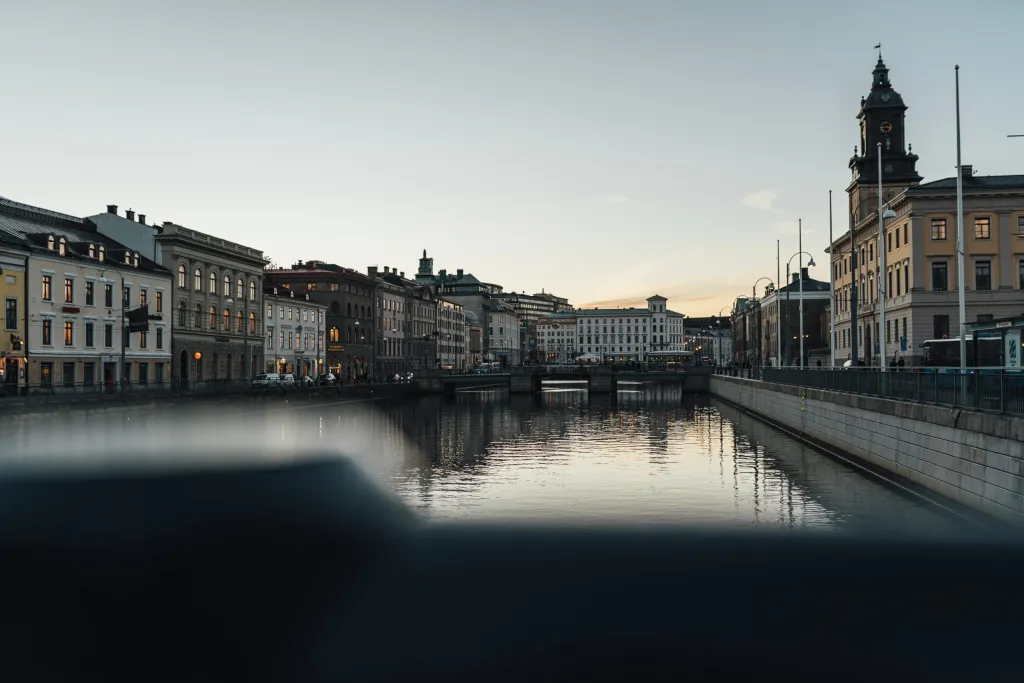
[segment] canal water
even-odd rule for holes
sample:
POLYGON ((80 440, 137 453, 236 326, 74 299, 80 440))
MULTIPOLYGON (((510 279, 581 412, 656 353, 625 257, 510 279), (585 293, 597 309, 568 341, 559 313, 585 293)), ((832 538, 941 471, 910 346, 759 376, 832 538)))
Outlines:
POLYGON ((931 507, 814 450, 714 398, 683 396, 677 387, 641 384, 612 396, 591 395, 571 386, 550 385, 542 394, 521 396, 502 391, 468 391, 407 401, 297 403, 229 411, 217 408, 184 418, 166 410, 85 422, 75 419, 58 429, 33 422, 21 423, 4 460, 19 459, 55 443, 80 464, 103 456, 112 440, 138 444, 138 453, 165 451, 185 463, 217 457, 233 448, 251 454, 259 449, 275 452, 271 459, 287 459, 298 449, 316 448, 347 454, 428 520, 476 520, 582 524, 605 523, 711 525, 881 533, 945 535, 965 530, 961 523, 931 507))

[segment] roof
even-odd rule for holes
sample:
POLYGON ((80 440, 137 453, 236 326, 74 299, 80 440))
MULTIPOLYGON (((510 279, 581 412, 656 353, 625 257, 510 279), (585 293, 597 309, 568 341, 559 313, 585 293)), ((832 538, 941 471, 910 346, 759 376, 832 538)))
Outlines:
POLYGON ((47 247, 48 237, 52 236, 56 239, 64 238, 67 243, 67 255, 59 258, 68 258, 87 261, 101 267, 118 267, 123 265, 118 258, 126 252, 139 255, 139 269, 169 274, 170 272, 136 251, 98 232, 93 224, 88 220, 0 197, 0 234, 28 243, 36 252, 58 254, 47 247), (109 257, 105 262, 89 257, 85 244, 105 247, 109 257))
MULTIPOLYGON (((993 175, 991 176, 971 176, 964 178, 963 187, 965 192, 973 190, 979 191, 990 190, 1019 190, 1024 191, 1024 175, 993 175)), ((909 196, 919 196, 939 192, 956 192, 957 180, 955 176, 920 184, 910 188, 905 192, 909 196)))
MULTIPOLYGON (((803 284, 802 289, 804 293, 811 292, 830 291, 831 287, 830 283, 821 281, 809 277, 803 279, 803 284)), ((801 288, 799 280, 794 280, 784 287, 778 288, 775 292, 799 292, 801 288)))

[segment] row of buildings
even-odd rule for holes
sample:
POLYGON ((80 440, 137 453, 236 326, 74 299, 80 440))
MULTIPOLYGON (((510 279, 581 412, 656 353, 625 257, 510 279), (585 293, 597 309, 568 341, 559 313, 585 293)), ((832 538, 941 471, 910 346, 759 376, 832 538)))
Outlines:
MULTIPOLYGON (((907 365, 921 365, 925 341, 958 337, 960 324, 957 243, 957 176, 925 182, 916 169, 918 158, 908 141, 903 98, 893 87, 881 56, 873 69, 870 93, 861 99, 858 113, 859 139, 848 165, 851 172, 845 216, 850 228, 826 249, 831 266, 827 281, 804 278, 804 364, 826 363, 831 354, 829 319, 834 318, 836 364, 852 360, 854 336, 858 342, 858 360, 873 365, 902 361, 907 365), (857 304, 856 328, 852 318, 854 296, 857 304), (885 321, 883 330, 880 312, 884 297, 885 321)), ((979 175, 970 164, 960 167, 963 203, 965 325, 1024 314, 1024 175, 979 175)), ((735 362, 800 364, 798 323, 785 335, 781 360, 776 355, 779 317, 800 323, 794 281, 777 291, 768 290, 763 298, 737 299, 732 315, 735 362)))

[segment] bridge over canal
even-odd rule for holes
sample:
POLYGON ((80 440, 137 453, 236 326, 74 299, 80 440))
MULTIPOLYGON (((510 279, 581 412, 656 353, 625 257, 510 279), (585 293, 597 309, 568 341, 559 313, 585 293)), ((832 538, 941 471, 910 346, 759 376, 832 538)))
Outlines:
POLYGON ((507 388, 513 393, 533 393, 541 391, 545 380, 579 381, 586 383, 590 393, 612 393, 618 390, 620 384, 646 383, 679 384, 686 393, 708 393, 711 374, 711 368, 697 366, 671 371, 643 370, 620 370, 605 366, 590 366, 557 371, 543 367, 531 368, 514 368, 508 373, 475 374, 461 375, 434 373, 425 373, 417 376, 415 380, 418 390, 425 393, 440 393, 472 388, 507 388))

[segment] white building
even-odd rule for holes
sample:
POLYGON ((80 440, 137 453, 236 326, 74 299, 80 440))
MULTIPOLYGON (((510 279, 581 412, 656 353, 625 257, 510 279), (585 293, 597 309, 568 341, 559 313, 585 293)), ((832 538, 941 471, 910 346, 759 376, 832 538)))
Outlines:
POLYGON ((576 309, 577 355, 593 354, 608 362, 643 361, 649 353, 683 351, 684 315, 667 309, 667 298, 657 295, 647 298, 648 308, 592 309, 576 309))
MULTIPOLYGON (((266 331, 264 346, 265 373, 292 373, 298 378, 305 376, 316 376, 324 373, 325 321, 326 306, 310 301, 308 293, 296 295, 292 290, 267 286, 263 293, 266 331)), ((337 333, 336 327, 332 333, 337 333)))
POLYGON ((577 322, 575 313, 559 313, 550 315, 539 320, 537 324, 537 344, 541 363, 551 364, 573 363, 577 355, 577 322))
POLYGON ((438 359, 441 369, 460 371, 467 369, 467 335, 466 315, 461 305, 442 298, 437 298, 438 316, 437 320, 438 338, 438 359))
POLYGON ((170 293, 172 284, 171 273, 144 256, 99 233, 84 219, 5 200, 0 200, 0 229, 28 241, 32 248, 26 275, 28 282, 28 318, 25 337, 29 390, 86 391, 104 386, 113 391, 121 382, 127 385, 169 385, 171 374, 170 293), (147 330, 128 334, 125 312, 148 306, 149 316, 147 330))
POLYGON ((521 361, 521 340, 519 319, 511 305, 496 299, 491 299, 487 308, 488 328, 486 332, 488 342, 485 357, 485 362, 500 362, 503 367, 520 365, 521 361))

